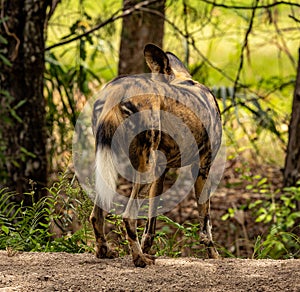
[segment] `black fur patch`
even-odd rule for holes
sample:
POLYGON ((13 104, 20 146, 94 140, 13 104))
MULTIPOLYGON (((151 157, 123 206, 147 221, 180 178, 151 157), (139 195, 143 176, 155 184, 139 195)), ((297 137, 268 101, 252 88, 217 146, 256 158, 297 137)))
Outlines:
POLYGON ((129 116, 130 115, 138 112, 138 108, 131 102, 129 101, 127 101, 121 104, 121 109, 122 113, 129 116))
POLYGON ((114 134, 110 126, 107 122, 102 122, 98 125, 96 135, 96 149, 98 149, 98 147, 111 147, 112 137, 113 139, 113 134, 114 134))
POLYGON ((137 237, 135 232, 131 230, 130 223, 126 220, 124 220, 125 227, 127 232, 128 237, 132 240, 135 241, 137 240, 137 237))

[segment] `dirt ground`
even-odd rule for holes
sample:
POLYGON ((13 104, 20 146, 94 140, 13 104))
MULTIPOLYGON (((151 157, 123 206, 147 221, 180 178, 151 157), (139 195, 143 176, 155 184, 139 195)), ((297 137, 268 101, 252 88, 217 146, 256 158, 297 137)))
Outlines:
POLYGON ((216 260, 189 258, 158 258, 155 265, 149 266, 144 269, 134 267, 129 256, 112 260, 98 259, 92 254, 42 253, 19 253, 9 257, 7 251, 0 251, 0 291, 88 291, 223 291, 300 291, 300 260, 256 260, 230 259, 216 260))

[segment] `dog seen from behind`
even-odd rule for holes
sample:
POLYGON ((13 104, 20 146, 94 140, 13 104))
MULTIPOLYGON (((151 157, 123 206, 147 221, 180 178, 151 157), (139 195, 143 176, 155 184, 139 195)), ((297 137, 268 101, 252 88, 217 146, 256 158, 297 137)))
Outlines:
MULTIPOLYGON (((165 52, 153 44, 146 44, 144 51, 144 56, 147 64, 151 70, 151 74, 134 75, 117 77, 105 86, 94 104, 92 121, 96 147, 95 162, 95 203, 90 219, 94 230, 96 242, 96 255, 100 258, 115 258, 118 254, 108 246, 104 231, 105 216, 117 204, 123 206, 122 215, 135 267, 142 267, 153 264, 155 259, 149 252, 155 236, 156 219, 164 190, 163 185, 166 174, 170 168, 179 170, 183 167, 189 167, 192 178, 199 213, 200 243, 205 245, 210 259, 219 257, 212 238, 210 215, 210 201, 211 183, 209 173, 212 164, 221 145, 222 129, 220 113, 216 100, 207 87, 193 80, 189 72, 178 58, 170 52, 165 52), (130 161, 130 165, 123 172, 132 183, 131 196, 124 201, 124 196, 117 195, 117 183, 124 157, 130 161), (148 219, 140 243, 137 232, 137 220, 142 203, 145 199, 148 203, 146 211, 148 219)), ((169 203, 164 199, 164 205, 169 203)))

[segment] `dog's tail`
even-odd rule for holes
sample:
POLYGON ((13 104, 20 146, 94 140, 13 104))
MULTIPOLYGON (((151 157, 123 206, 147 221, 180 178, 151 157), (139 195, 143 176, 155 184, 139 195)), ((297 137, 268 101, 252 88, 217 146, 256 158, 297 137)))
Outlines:
POLYGON ((95 177, 96 198, 96 202, 103 210, 110 211, 112 208, 113 199, 116 192, 117 181, 118 177, 118 173, 117 168, 114 162, 113 155, 112 145, 113 136, 118 126, 122 121, 122 117, 118 107, 116 105, 106 116, 101 115, 97 124, 95 136, 96 138, 95 177))

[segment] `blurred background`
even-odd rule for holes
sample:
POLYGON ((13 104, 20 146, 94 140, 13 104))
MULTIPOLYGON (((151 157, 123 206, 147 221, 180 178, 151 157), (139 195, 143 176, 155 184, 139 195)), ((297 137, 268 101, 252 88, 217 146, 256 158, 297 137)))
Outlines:
MULTIPOLYGON (((255 0, 240 1, 190 0, 131 1, 103 0, 64 0, 18 1, 2 0, 0 4, 0 178, 0 247, 12 250, 57 251, 91 251, 93 243, 88 217, 92 204, 76 180, 72 160, 72 139, 77 118, 87 101, 98 93, 103 85, 118 75, 148 72, 142 55, 145 43, 154 43, 178 56, 188 68, 193 78, 211 89, 217 98, 222 114, 224 135, 226 139, 227 161, 224 175, 219 187, 212 199, 213 234, 221 252, 224 256, 285 258, 299 257, 300 188, 298 183, 300 168, 300 69, 298 56, 300 35, 300 5, 297 1, 255 0)), ((167 215, 160 218, 161 225, 155 242, 154 253, 172 256, 188 255, 201 256, 197 242, 197 221, 192 194, 167 215)), ((123 255, 129 250, 124 235, 121 220, 116 214, 106 218, 115 228, 110 240, 123 255)), ((120 184, 120 192, 129 193, 130 185, 120 184)), ((169 176, 166 185, 171 185, 173 175, 169 176)))

